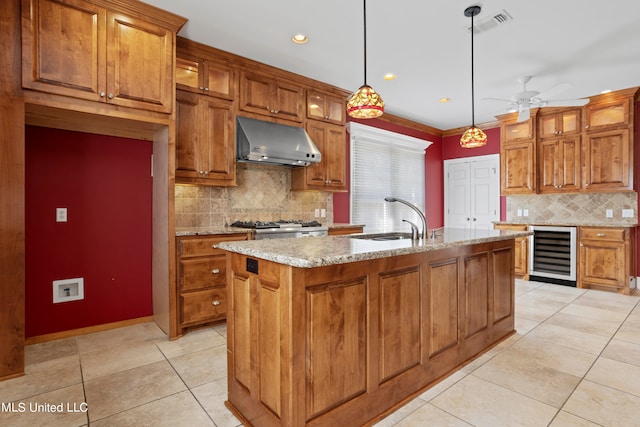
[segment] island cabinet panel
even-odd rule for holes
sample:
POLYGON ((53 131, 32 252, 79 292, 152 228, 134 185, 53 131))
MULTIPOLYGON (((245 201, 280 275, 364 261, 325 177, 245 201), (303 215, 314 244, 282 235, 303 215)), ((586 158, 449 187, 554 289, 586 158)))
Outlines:
POLYGON ((429 307, 428 311, 429 321, 429 346, 428 357, 430 358, 448 349, 455 347, 459 342, 459 293, 458 280, 459 272, 457 258, 454 257, 446 260, 428 264, 426 279, 429 295, 429 307))
POLYGON ((363 278, 350 281, 340 281, 307 288, 308 323, 306 356, 308 361, 307 396, 306 403, 308 415, 315 416, 352 398, 366 391, 366 327, 367 283, 363 278))
POLYGON ((380 275, 380 354, 381 358, 380 381, 385 381, 398 374, 418 365, 421 361, 422 338, 420 274, 419 265, 406 271, 384 273, 380 275))
POLYGON ((489 312, 488 308, 489 292, 488 261, 489 253, 479 253, 465 258, 464 262, 465 276, 465 323, 464 327, 465 331, 465 337, 468 338, 487 328, 489 324, 489 312))
POLYGON ((230 294, 227 320, 228 356, 228 406, 247 426, 308 426, 365 425, 375 422, 463 364, 514 332, 513 300, 514 296, 514 239, 503 240, 312 268, 300 268, 230 252, 227 258, 227 278, 230 294))

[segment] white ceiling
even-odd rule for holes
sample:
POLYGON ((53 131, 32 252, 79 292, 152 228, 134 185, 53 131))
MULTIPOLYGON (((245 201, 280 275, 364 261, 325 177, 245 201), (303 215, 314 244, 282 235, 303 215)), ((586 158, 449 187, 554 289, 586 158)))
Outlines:
MULTIPOLYGON (((526 88, 543 92, 561 83, 569 83, 573 86, 552 99, 570 99, 595 95, 606 89, 617 90, 640 85, 640 1, 636 0, 486 0, 477 2, 444 0, 368 0, 367 5, 367 83, 380 93, 390 113, 444 130, 471 125, 471 73, 469 19, 463 15, 466 7, 476 4, 482 6, 482 12, 474 19, 477 24, 505 10, 514 20, 474 36, 476 122, 481 123, 495 120, 495 115, 505 112, 506 103, 484 100, 488 98, 507 99, 523 89, 517 78, 527 75, 534 76, 526 88), (397 80, 385 81, 382 77, 387 71, 398 75, 397 80), (446 104, 438 102, 443 96, 452 99, 446 104)), ((146 0, 145 2, 185 17, 189 20, 179 33, 183 37, 349 90, 354 92, 363 82, 363 4, 361 0, 146 0), (301 32, 307 34, 310 40, 306 45, 294 45, 290 40, 292 35, 301 32)))

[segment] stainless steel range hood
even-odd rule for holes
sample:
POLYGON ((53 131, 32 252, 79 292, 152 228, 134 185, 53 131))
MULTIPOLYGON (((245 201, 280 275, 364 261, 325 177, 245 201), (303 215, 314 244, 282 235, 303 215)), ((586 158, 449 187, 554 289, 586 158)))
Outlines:
POLYGON ((304 129, 296 127, 279 124, 238 116, 237 121, 237 161, 292 166, 307 166, 312 163, 321 162, 321 154, 317 147, 304 129))

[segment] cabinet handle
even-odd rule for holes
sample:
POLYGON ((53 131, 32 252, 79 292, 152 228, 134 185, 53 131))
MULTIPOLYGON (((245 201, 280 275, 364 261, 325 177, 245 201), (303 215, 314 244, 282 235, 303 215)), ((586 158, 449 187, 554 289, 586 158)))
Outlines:
POLYGON ((212 274, 219 274, 220 272, 221 271, 217 268, 215 268, 212 270, 212 274))
POLYGON ((217 306, 221 305, 221 301, 218 300, 214 300, 212 303, 212 305, 217 306))
POLYGON ((604 237, 605 235, 605 233, 597 233, 597 237, 604 237))
POLYGON ((589 125, 585 125, 585 129, 589 129, 589 125))

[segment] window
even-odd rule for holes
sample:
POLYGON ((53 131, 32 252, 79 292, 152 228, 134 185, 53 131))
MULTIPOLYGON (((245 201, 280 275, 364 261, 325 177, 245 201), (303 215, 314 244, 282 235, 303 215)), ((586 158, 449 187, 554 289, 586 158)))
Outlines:
POLYGON ((410 231, 409 225, 402 222, 403 218, 412 222, 421 229, 421 223, 418 215, 408 207, 400 203, 385 202, 385 197, 392 196, 415 204, 423 213, 425 206, 425 151, 431 142, 351 122, 348 126, 351 145, 351 190, 350 194, 351 216, 350 223, 366 225, 365 232, 370 233, 397 231, 410 231))

